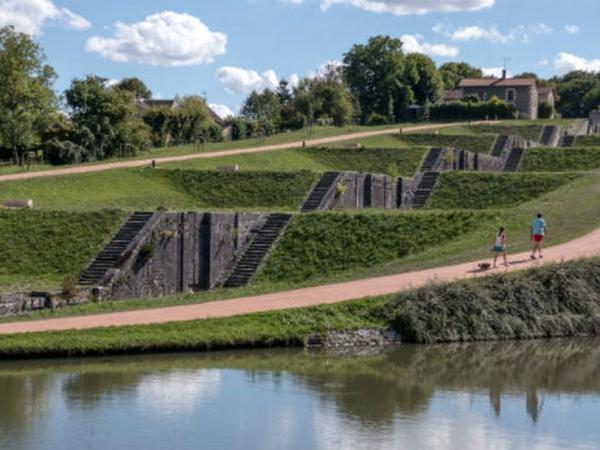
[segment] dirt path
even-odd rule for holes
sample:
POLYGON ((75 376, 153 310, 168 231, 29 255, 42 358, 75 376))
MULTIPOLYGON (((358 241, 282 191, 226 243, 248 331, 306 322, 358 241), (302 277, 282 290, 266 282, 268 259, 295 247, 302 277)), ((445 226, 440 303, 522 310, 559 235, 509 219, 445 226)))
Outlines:
POLYGON ((401 129, 403 133, 423 131, 434 129, 489 123, 485 121, 466 123, 455 123, 395 128, 391 128, 383 130, 359 132, 321 138, 255 147, 199 153, 193 153, 184 155, 152 158, 139 160, 132 160, 90 165, 81 165, 63 168, 39 171, 0 175, 0 181, 13 181, 45 177, 53 177, 89 173, 123 168, 148 167, 154 160, 158 164, 191 160, 216 158, 221 157, 290 149, 302 147, 303 143, 307 146, 315 146, 382 135, 398 133, 401 129))
MULTIPOLYGON (((226 317, 244 314, 318 305, 395 293, 422 286, 432 281, 451 281, 479 276, 483 274, 474 271, 477 262, 471 262, 456 265, 387 276, 261 295, 199 304, 84 316, 35 321, 0 324, 0 334, 75 329, 85 329, 112 326, 151 324, 200 319, 226 317)), ((573 241, 547 249, 544 253, 544 259, 540 261, 530 261, 528 252, 510 256, 511 267, 498 270, 504 272, 521 270, 544 264, 600 255, 600 228, 593 232, 573 241)))

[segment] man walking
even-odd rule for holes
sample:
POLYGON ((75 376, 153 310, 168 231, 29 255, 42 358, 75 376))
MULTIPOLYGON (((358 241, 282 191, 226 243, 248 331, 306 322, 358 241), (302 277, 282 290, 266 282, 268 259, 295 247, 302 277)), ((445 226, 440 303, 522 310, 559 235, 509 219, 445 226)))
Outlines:
POLYGON ((538 213, 536 218, 533 222, 530 228, 530 232, 531 238, 534 243, 533 250, 531 256, 532 261, 536 259, 536 250, 538 253, 540 259, 543 258, 541 246, 544 239, 547 235, 547 226, 542 214, 538 213))

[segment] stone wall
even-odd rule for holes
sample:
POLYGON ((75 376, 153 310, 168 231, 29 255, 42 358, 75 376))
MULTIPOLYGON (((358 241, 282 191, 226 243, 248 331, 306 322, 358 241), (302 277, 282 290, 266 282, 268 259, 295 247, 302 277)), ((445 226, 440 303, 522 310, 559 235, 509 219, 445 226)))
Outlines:
POLYGON ((600 132, 600 111, 595 111, 590 113, 589 117, 590 127, 590 133, 593 134, 599 134, 600 132))
POLYGON ((103 297, 115 299, 146 297, 157 297, 213 288, 225 276, 251 237, 254 230, 264 218, 261 214, 247 214, 225 213, 220 214, 174 213, 162 213, 160 218, 151 229, 145 230, 145 235, 140 238, 137 246, 119 268, 111 273, 109 283, 103 290, 103 297))
POLYGON ((343 186, 343 191, 338 191, 331 204, 331 209, 360 209, 367 208, 390 209, 396 208, 397 204, 396 193, 396 184, 394 180, 391 176, 382 174, 369 174, 354 172, 341 172, 337 182, 343 186))
POLYGON ((66 298, 62 296, 61 292, 41 292, 19 293, 4 294, 0 295, 0 316, 7 316, 47 309, 53 309, 61 307, 81 304, 86 303, 92 298, 92 293, 88 290, 80 290, 74 298, 66 298))

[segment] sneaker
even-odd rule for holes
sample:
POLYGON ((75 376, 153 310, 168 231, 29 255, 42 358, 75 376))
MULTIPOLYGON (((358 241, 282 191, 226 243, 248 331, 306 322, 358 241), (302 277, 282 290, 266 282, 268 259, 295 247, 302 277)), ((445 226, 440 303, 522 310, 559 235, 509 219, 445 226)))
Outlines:
POLYGON ((529 257, 533 260, 536 260, 535 254, 534 256, 533 254, 529 257))

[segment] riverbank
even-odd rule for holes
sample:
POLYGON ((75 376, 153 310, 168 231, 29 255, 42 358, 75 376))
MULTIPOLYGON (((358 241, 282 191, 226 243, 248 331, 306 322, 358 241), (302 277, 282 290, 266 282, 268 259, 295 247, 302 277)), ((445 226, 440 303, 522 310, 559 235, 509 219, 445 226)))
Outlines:
MULTIPOLYGON (((0 359, 21 358, 84 356, 179 351, 201 351, 223 349, 306 346, 312 343, 332 342, 331 337, 342 331, 351 333, 357 330, 394 330, 401 342, 422 343, 458 342, 600 335, 600 257, 506 274, 502 274, 452 283, 431 284, 421 288, 395 295, 329 305, 252 314, 224 318, 160 324, 7 335, 0 340, 0 359)), ((344 345, 351 345, 349 339, 343 339, 344 345)))

